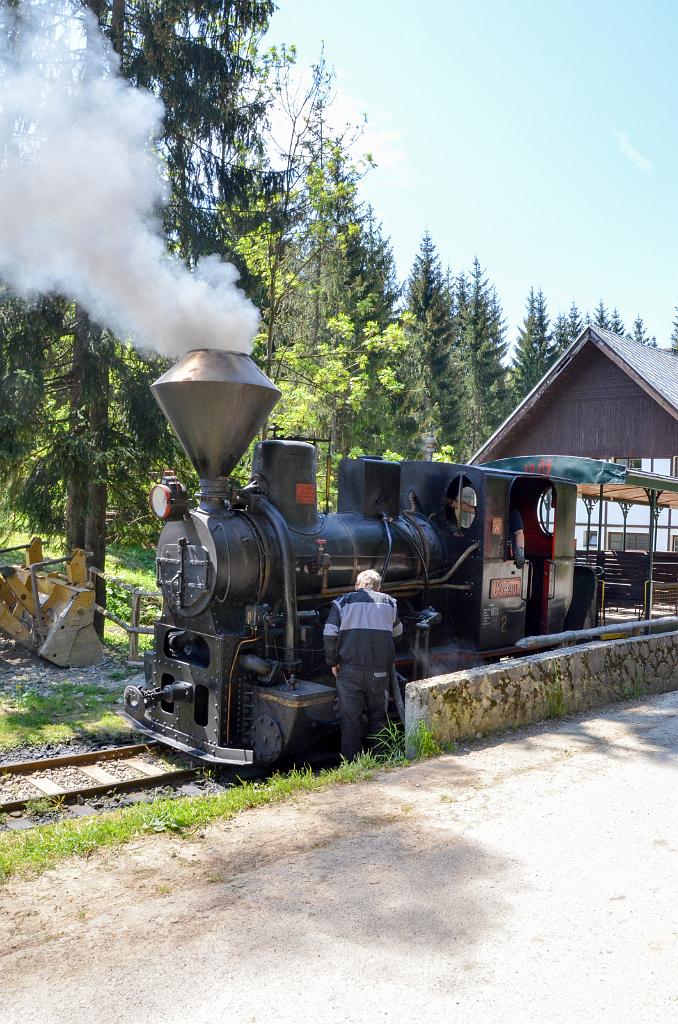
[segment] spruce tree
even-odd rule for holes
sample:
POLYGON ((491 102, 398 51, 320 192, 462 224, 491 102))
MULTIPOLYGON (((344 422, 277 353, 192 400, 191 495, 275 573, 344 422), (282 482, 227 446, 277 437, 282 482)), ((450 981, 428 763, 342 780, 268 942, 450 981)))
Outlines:
POLYGON ((570 340, 569 324, 567 314, 560 312, 554 322, 552 335, 553 343, 556 354, 560 354, 564 349, 568 347, 570 340))
POLYGON ((442 271, 436 249, 430 233, 426 231, 423 237, 409 277, 406 296, 407 308, 413 320, 412 330, 414 345, 418 348, 412 368, 415 375, 419 374, 419 381, 413 380, 413 386, 417 394, 423 431, 433 430, 440 445, 456 445, 458 441, 459 398, 459 365, 456 347, 452 304, 453 298, 448 282, 442 271))
POLYGON ((602 300, 601 300, 594 311, 593 321, 594 325, 604 329, 610 329, 610 322, 607 310, 602 300))
POLYGON ((507 375, 502 361, 506 353, 505 323, 496 292, 490 285, 477 258, 475 258, 462 305, 458 295, 459 321, 461 336, 461 352, 464 371, 464 389, 462 410, 463 436, 463 456, 469 458, 507 415, 508 409, 507 375))
POLYGON ((634 321, 631 336, 634 341, 649 347, 657 348, 656 337, 649 337, 642 319, 639 314, 634 321))
POLYGON ((671 349, 674 354, 678 354, 678 305, 675 308, 675 315, 672 326, 672 331, 670 337, 671 349))
POLYGON ((163 213, 166 233, 181 256, 191 264, 202 255, 218 252, 232 255, 235 239, 224 236, 228 220, 223 214, 231 207, 246 211, 256 193, 258 172, 255 158, 262 146, 262 124, 270 98, 263 76, 258 48, 276 6, 271 0, 181 0, 113 0, 110 7, 99 0, 89 0, 120 56, 122 76, 160 97, 166 109, 159 146, 167 171, 171 197, 163 213))
POLYGON ((575 302, 573 300, 568 313, 560 313, 555 321, 553 331, 553 343, 555 350, 555 354, 559 355, 577 339, 584 327, 584 320, 581 315, 575 302))
POLYGON ((624 324, 616 308, 614 308, 609 318, 609 330, 614 333, 621 336, 626 334, 624 324))
POLYGON ((578 338, 585 326, 585 321, 582 317, 575 302, 573 300, 568 315, 568 325, 570 344, 578 338))
POLYGON ((531 391, 553 362, 557 351, 552 334, 549 329, 549 320, 545 299, 541 289, 536 293, 531 287, 526 304, 526 316, 520 330, 512 365, 511 376, 513 399, 517 403, 531 391))

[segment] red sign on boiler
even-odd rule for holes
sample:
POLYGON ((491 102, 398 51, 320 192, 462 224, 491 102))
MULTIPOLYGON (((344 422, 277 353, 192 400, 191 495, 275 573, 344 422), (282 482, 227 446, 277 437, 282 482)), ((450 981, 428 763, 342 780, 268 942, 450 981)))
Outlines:
POLYGON ((302 505, 316 505, 316 488, 315 484, 298 482, 296 485, 296 503, 302 505))

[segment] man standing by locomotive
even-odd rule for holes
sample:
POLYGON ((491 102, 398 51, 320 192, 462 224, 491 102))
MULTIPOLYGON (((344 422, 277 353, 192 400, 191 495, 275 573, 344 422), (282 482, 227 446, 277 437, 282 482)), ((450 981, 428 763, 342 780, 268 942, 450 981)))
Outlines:
POLYGON ((333 602, 324 629, 324 644, 326 660, 336 678, 341 727, 341 754, 349 761, 362 750, 363 710, 367 710, 368 736, 375 736, 386 726, 389 678, 395 655, 394 638, 402 635, 402 625, 399 619, 395 599, 380 592, 381 577, 375 570, 365 570, 358 575, 354 591, 343 595, 333 602))

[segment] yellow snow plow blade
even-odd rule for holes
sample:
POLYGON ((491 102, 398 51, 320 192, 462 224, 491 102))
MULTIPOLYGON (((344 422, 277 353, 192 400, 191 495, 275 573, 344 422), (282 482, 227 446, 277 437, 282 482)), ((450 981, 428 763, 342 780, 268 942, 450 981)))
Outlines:
POLYGON ((0 550, 0 563, 9 552, 25 551, 25 566, 0 564, 0 630, 37 654, 59 666, 82 667, 98 663, 103 658, 103 650, 94 626, 95 599, 94 586, 87 581, 85 551, 76 548, 70 556, 59 559, 43 559, 41 538, 34 537, 29 544, 0 550), (58 564, 64 568, 60 573, 51 569, 58 564))

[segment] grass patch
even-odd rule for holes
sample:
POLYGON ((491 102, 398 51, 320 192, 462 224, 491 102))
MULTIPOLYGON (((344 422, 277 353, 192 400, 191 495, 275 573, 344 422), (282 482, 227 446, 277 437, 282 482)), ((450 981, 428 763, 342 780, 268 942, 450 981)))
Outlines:
MULTIPOLYGON (((28 543, 35 534, 21 531, 16 531, 5 533, 0 532, 0 548, 11 547, 28 543)), ((43 557, 48 558, 55 558, 63 555, 63 538, 56 535, 48 537, 43 535, 43 557)), ((14 564, 24 565, 24 552, 17 551, 2 557, 3 562, 14 564)))
POLYGON ((84 855, 101 846, 119 846, 146 833, 171 833, 187 836, 195 835, 202 827, 217 819, 226 820, 249 808, 281 802, 301 792, 315 791, 336 783, 355 783, 369 779, 377 770, 410 764, 405 754, 406 744, 411 742, 418 758, 434 757, 453 749, 454 745, 441 746, 423 722, 406 738, 401 726, 391 722, 379 735, 379 752, 365 754, 351 762, 342 761, 337 767, 315 773, 309 768, 274 775, 263 782, 242 782, 224 793, 187 798, 183 797, 164 798, 90 818, 63 820, 42 825, 25 831, 0 834, 0 882, 16 875, 42 872, 68 856, 84 855))
POLYGON ((155 549, 149 549, 138 547, 122 547, 118 545, 110 545, 107 550, 106 571, 111 574, 135 586, 150 590, 157 590, 156 577, 155 549))
POLYGON ((447 752, 451 752, 455 747, 455 743, 441 745, 425 722, 420 720, 417 724, 407 735, 407 747, 414 752, 414 756, 418 759, 435 757, 447 752))
POLYGON ((64 805, 64 796, 45 796, 28 801, 26 805, 26 813, 30 816, 39 817, 62 809, 64 805))
MULTIPOLYGON (((122 547, 118 545, 110 545, 107 550, 106 569, 107 574, 128 584, 151 592, 157 590, 155 562, 155 549, 147 549, 139 547, 122 547)), ((107 587, 107 607, 126 622, 131 621, 131 595, 123 589, 112 584, 107 587)), ((127 632, 108 619, 105 625, 105 643, 109 650, 120 656, 127 657, 129 641, 127 632)), ((159 602, 143 599, 141 607, 141 625, 152 625, 158 615, 159 602)), ((139 652, 152 648, 153 636, 141 635, 139 639, 139 652)))
POLYGON ((376 754, 380 762, 386 766, 391 765, 403 766, 409 763, 406 754, 406 747, 404 730, 401 723, 389 720, 384 728, 371 738, 374 745, 376 754))
POLYGON ((0 834, 0 882, 21 874, 42 872, 64 858, 73 855, 85 855, 99 847, 120 845, 146 833, 167 832, 190 836, 204 826, 217 819, 228 820, 245 809, 281 802, 300 792, 316 791, 334 783, 355 783, 369 779, 383 764, 371 754, 366 754, 351 762, 343 762, 337 767, 314 774, 310 768, 275 775, 263 782, 243 782, 222 794, 197 797, 160 799, 148 804, 140 804, 111 813, 84 819, 71 819, 48 824, 24 831, 0 834))
POLYGON ((630 695, 635 698, 641 698, 647 696, 647 684, 643 670, 640 666, 636 666, 634 673, 634 679, 632 687, 630 689, 630 695))
POLYGON ((426 759, 454 752, 457 744, 453 742, 441 744, 436 738, 428 725, 423 721, 419 721, 416 726, 406 734, 401 723, 391 721, 374 737, 376 754, 384 765, 407 765, 411 759, 426 759))
POLYGON ((53 692, 48 695, 40 695, 30 690, 23 691, 18 687, 14 694, 3 697, 0 703, 0 751, 5 751, 17 746, 64 742, 80 736, 93 736, 116 737, 128 735, 129 728, 114 711, 112 703, 116 695, 107 689, 91 685, 63 682, 53 684, 53 692))

